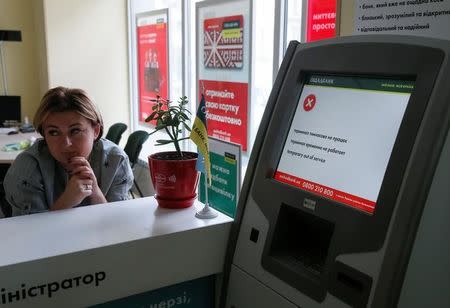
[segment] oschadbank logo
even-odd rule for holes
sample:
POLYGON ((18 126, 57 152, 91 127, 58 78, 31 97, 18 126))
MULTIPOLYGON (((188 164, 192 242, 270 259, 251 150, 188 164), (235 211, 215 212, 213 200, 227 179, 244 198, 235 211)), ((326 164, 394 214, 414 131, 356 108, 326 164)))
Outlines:
POLYGON ((0 290, 1 304, 7 304, 24 300, 31 297, 44 296, 51 298, 57 292, 74 288, 86 285, 93 285, 98 288, 100 282, 106 279, 106 273, 102 271, 87 275, 64 279, 60 281, 55 281, 47 283, 43 283, 38 285, 28 286, 24 283, 20 284, 20 289, 12 290, 8 290, 2 287, 0 290))
POLYGON ((303 107, 306 112, 308 112, 312 110, 315 106, 316 102, 316 96, 313 94, 309 94, 305 99, 303 103, 303 107))

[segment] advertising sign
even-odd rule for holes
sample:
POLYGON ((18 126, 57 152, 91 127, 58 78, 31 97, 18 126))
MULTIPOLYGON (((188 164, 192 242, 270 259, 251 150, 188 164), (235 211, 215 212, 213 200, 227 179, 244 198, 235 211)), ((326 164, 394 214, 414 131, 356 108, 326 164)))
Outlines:
MULTIPOLYGON (((212 184, 208 188, 208 202, 211 207, 233 218, 234 218, 239 196, 241 178, 240 174, 241 166, 241 149, 239 145, 226 142, 213 138, 209 138, 209 142, 211 169, 212 184)), ((205 179, 203 175, 200 180, 199 189, 199 200, 204 203, 205 201, 205 179)))
POLYGON ((306 36, 307 42, 311 42, 328 38, 332 38, 336 36, 336 0, 309 0, 308 3, 307 26, 307 31, 306 36))
POLYGON ((243 15, 237 15, 235 16, 231 16, 207 19, 204 22, 204 66, 208 68, 242 68, 243 64, 243 55, 244 51, 243 46, 243 15))
POLYGON ((234 0, 232 1, 218 1, 213 3, 208 1, 197 3, 197 49, 198 53, 196 61, 197 73, 198 97, 204 94, 206 102, 208 135, 226 141, 240 144, 243 151, 247 151, 250 91, 249 85, 251 69, 251 54, 250 50, 251 42, 251 30, 250 25, 251 17, 249 0, 234 0))
POLYGON ((137 48, 138 58, 139 100, 138 121, 143 122, 150 115, 154 104, 151 100, 158 95, 164 98, 168 98, 169 89, 168 86, 168 40, 167 17, 167 13, 159 13, 161 14, 148 15, 138 18, 137 23, 137 48))
POLYGON ((243 151, 247 151, 247 120, 248 84, 244 83, 204 80, 200 80, 200 88, 204 89, 204 93, 206 102, 207 121, 208 135, 222 140, 239 144, 242 146, 243 151))
POLYGON ((449 40, 450 38, 450 1, 446 0, 401 1, 385 1, 378 3, 367 0, 357 0, 355 3, 354 34, 397 34, 425 36, 449 40))

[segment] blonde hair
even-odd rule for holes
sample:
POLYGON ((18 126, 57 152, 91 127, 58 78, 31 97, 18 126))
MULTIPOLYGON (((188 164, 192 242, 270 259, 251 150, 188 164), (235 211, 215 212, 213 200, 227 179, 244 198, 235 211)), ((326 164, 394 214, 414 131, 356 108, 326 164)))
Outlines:
POLYGON ((35 115, 33 123, 37 131, 44 137, 43 124, 50 114, 57 112, 62 112, 71 111, 75 112, 89 120, 93 126, 99 124, 100 126, 100 133, 96 140, 100 139, 103 133, 103 121, 100 113, 95 105, 84 90, 75 88, 56 87, 47 91, 41 100, 40 105, 35 115))

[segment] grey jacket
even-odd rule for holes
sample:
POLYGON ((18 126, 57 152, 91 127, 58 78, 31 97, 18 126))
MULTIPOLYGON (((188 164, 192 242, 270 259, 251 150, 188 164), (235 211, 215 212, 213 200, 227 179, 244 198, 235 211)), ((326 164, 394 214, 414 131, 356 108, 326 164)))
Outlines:
MULTIPOLYGON (((40 138, 33 146, 19 155, 9 169, 4 180, 6 199, 12 207, 12 215, 15 216, 48 211, 52 205, 64 191, 68 180, 68 175, 60 164, 52 157, 44 140, 40 138)), ((128 199, 128 194, 133 182, 133 175, 126 152, 113 143, 103 138, 95 142, 89 160, 99 186, 108 202, 128 199)), ((89 205, 89 198, 85 198, 79 206, 89 205)))

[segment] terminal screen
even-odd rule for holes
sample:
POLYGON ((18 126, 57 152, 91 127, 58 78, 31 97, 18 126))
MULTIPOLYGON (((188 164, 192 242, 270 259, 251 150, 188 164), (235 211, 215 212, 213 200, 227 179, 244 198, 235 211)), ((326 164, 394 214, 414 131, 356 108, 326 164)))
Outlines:
POLYGON ((411 93, 414 88, 414 82, 410 80, 382 79, 350 76, 310 74, 306 78, 274 177, 276 180, 358 209, 370 214, 374 213, 378 196, 387 166, 411 93))

